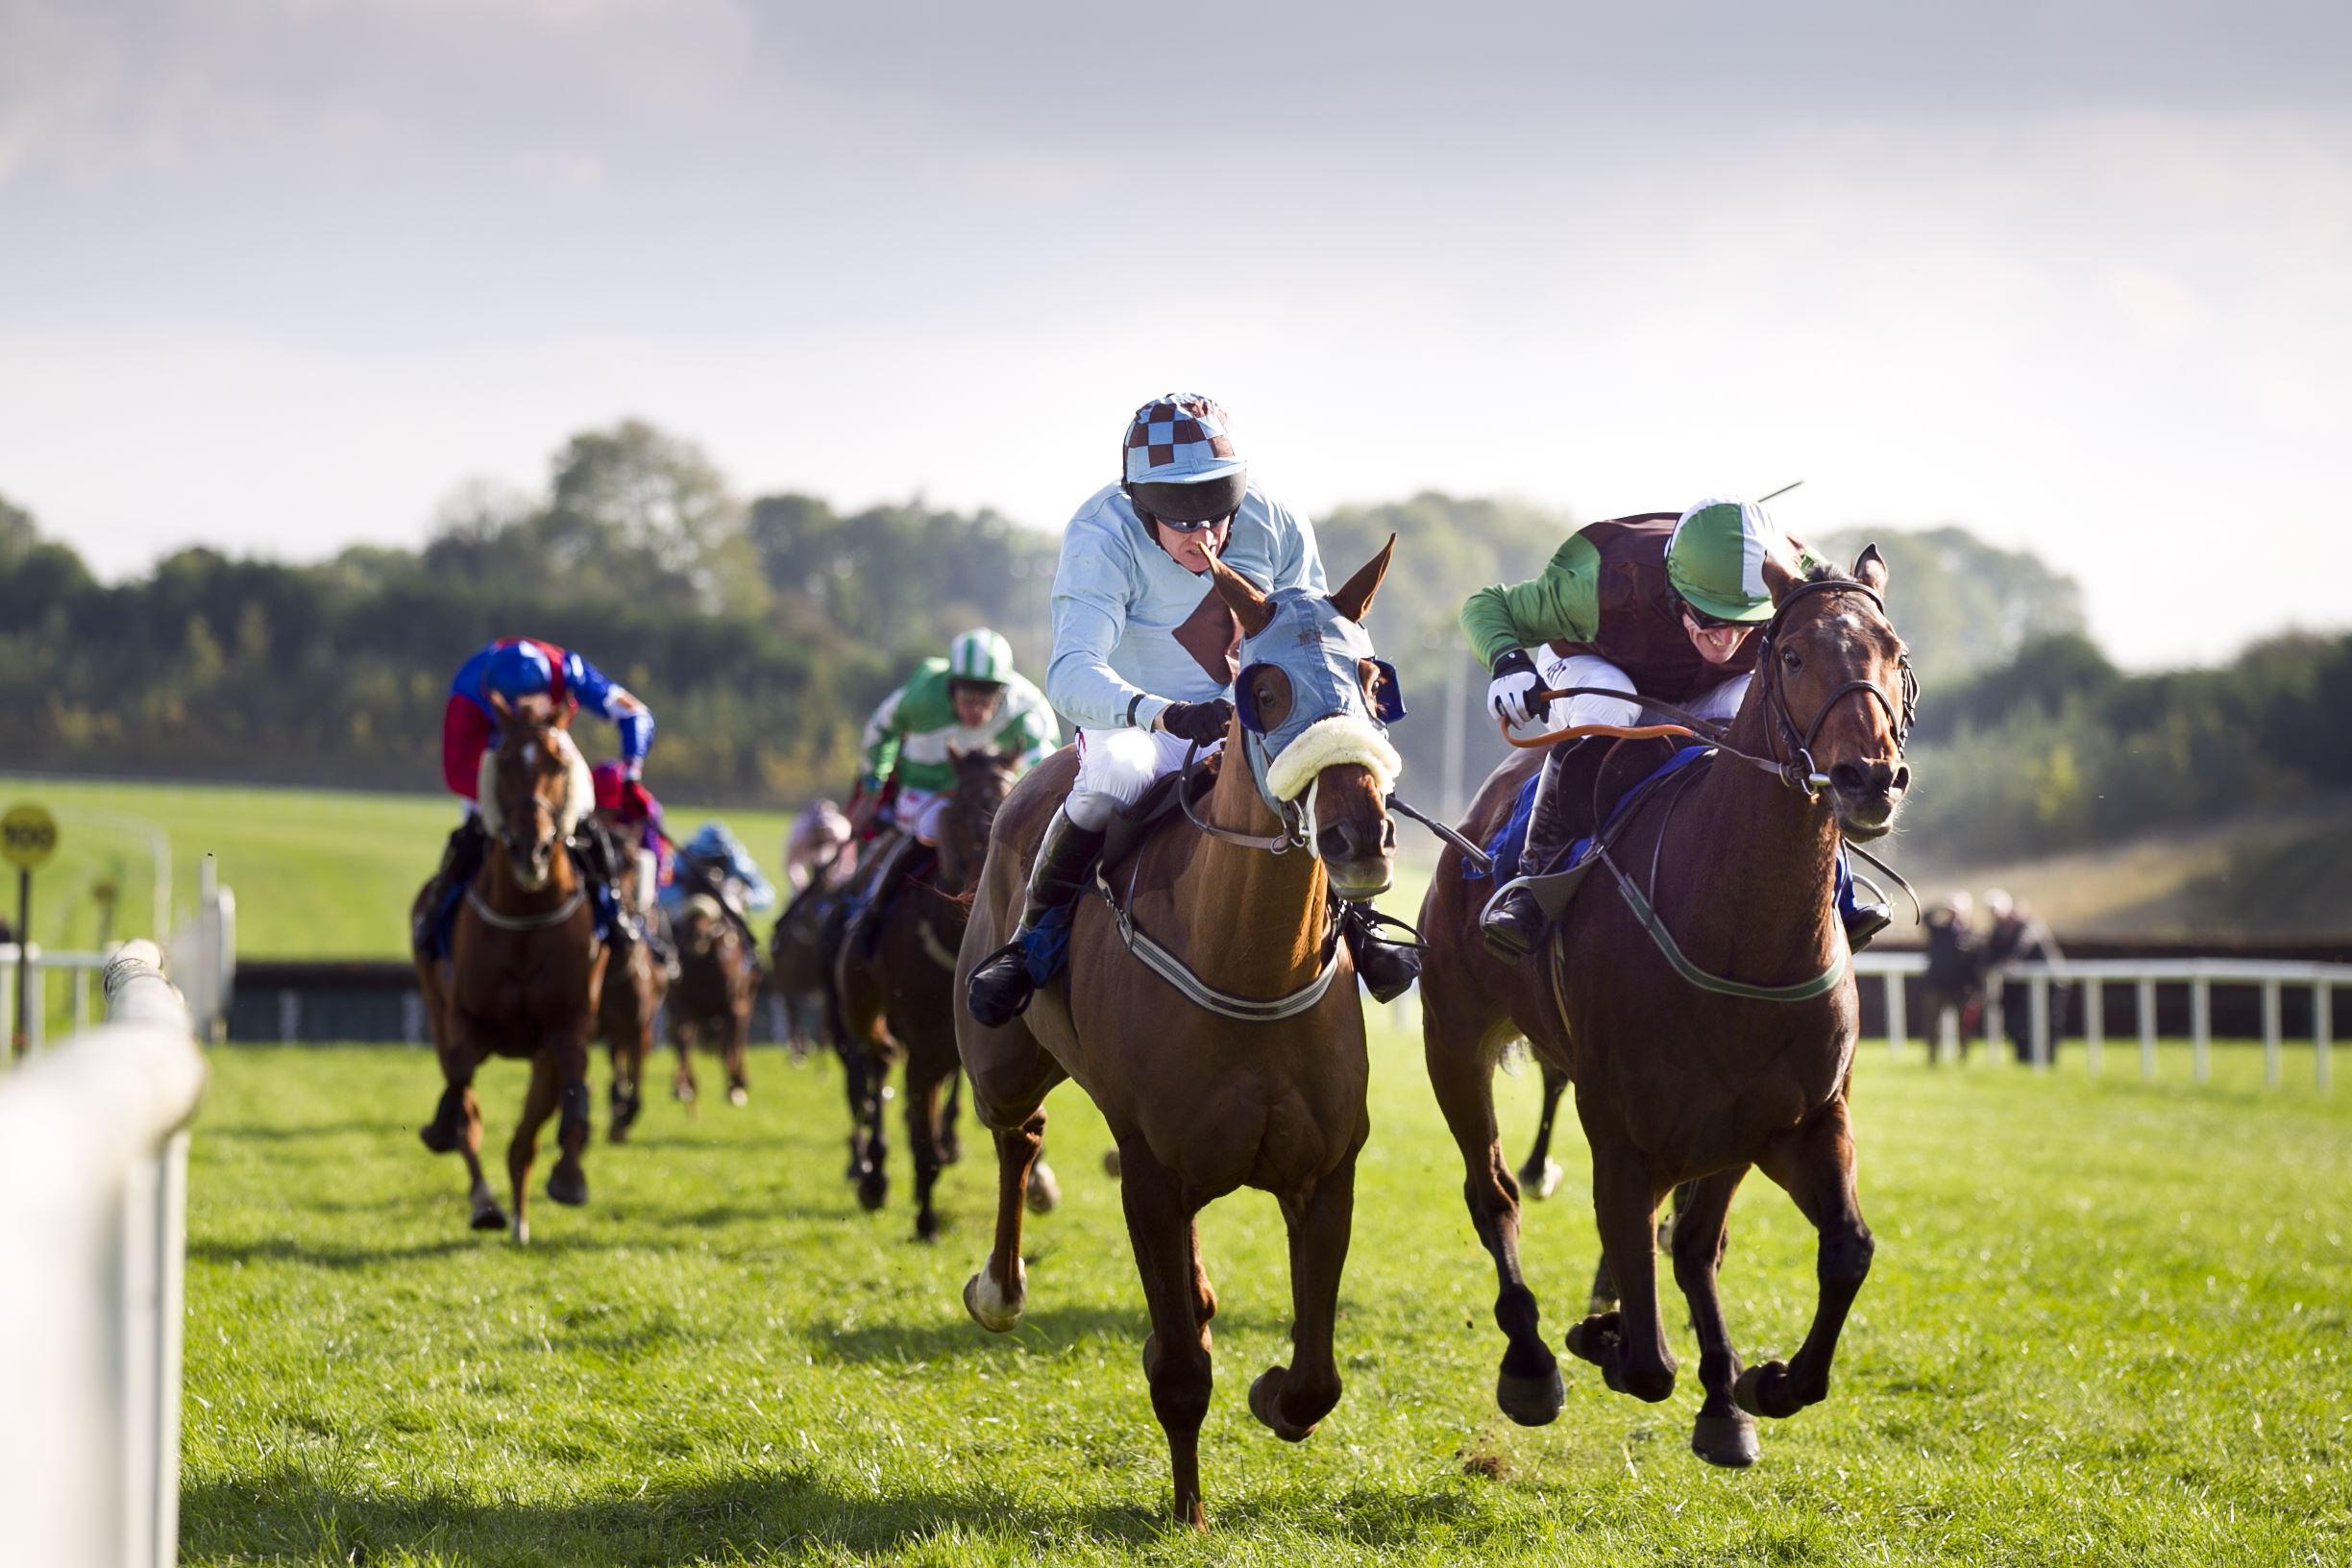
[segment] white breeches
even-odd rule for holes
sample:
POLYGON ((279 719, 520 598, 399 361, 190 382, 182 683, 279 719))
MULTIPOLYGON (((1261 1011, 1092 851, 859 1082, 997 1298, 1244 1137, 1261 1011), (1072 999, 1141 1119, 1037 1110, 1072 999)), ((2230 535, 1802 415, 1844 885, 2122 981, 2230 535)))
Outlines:
POLYGON ((924 844, 937 844, 942 821, 950 797, 945 794, 902 787, 894 797, 892 809, 895 824, 924 844))
MULTIPOLYGON (((1089 831, 1100 831, 1119 809, 1136 803, 1155 781, 1181 769, 1191 743, 1165 732, 1122 728, 1092 730, 1081 728, 1078 733, 1078 773, 1063 808, 1074 825, 1089 831)), ((1221 743, 1201 749, 1206 756, 1221 748, 1221 743)))
MULTIPOLYGON (((1554 728, 1588 724, 1632 726, 1645 722, 1634 683, 1619 667, 1598 655, 1586 653, 1556 655, 1547 653, 1537 667, 1546 687, 1605 687, 1628 694, 1625 699, 1597 696, 1578 696, 1557 699, 1552 706, 1547 725, 1554 728)), ((1745 674, 1733 676, 1679 704, 1697 718, 1727 720, 1735 715, 1752 676, 1745 674)), ((1671 722, 1671 715, 1653 714, 1653 722, 1671 722)))

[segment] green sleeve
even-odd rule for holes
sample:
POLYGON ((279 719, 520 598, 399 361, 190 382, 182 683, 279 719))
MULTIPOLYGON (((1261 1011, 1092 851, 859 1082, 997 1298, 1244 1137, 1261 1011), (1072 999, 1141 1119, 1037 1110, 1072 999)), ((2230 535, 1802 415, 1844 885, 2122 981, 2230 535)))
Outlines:
POLYGON ((898 709, 909 688, 902 687, 889 695, 870 717, 865 729, 862 764, 864 778, 869 788, 877 788, 888 780, 896 763, 903 733, 897 722, 898 709))
POLYGON ((1599 552, 1581 534, 1568 538, 1538 576, 1519 583, 1483 587, 1471 594, 1460 611, 1459 624, 1478 658, 1488 667, 1512 648, 1532 648, 1548 640, 1588 641, 1599 625, 1598 591, 1599 552))

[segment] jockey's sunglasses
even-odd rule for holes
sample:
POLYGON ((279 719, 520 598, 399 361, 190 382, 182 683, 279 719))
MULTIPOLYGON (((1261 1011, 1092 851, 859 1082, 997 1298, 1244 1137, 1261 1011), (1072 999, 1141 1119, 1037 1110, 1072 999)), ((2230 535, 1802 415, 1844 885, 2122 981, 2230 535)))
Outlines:
POLYGON ((1721 629, 1730 627, 1746 627, 1749 624, 1723 619, 1704 612, 1678 594, 1677 601, 1679 606, 1681 614, 1702 629, 1721 629))
POLYGON ((1181 534, 1188 534, 1213 529, 1231 523, 1237 515, 1237 511, 1221 517, 1200 522, 1187 522, 1166 518, 1156 513, 1152 514, 1153 520, 1161 527, 1181 534))

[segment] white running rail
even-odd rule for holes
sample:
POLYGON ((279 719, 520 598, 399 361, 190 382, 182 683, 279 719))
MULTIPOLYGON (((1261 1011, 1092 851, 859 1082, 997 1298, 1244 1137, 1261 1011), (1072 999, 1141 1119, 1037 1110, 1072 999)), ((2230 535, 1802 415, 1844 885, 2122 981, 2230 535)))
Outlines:
MULTIPOLYGON (((2217 958, 2067 960, 2006 966, 1994 978, 2024 981, 2028 987, 2028 1051, 2033 1066, 2048 1067, 2052 1048, 2051 985, 2089 981, 2083 987, 2083 1031, 2089 1070, 2100 1071, 2104 1041, 2104 985, 2128 982, 2134 984, 2142 1077, 2153 1079, 2156 1072, 2156 1005, 2158 985, 2187 985, 2190 993, 2193 1077, 2206 1083, 2210 1070, 2212 988, 2218 986, 2251 986, 2261 992, 2266 1084, 2278 1088, 2282 1071, 2282 994, 2288 986, 2308 987, 2312 997, 2315 1086, 2324 1090, 2331 1085, 2331 1007, 2334 989, 2352 986, 2352 964, 2217 958)), ((1908 1038, 1902 978, 1925 971, 1923 953, 1865 953, 1854 956, 1855 974, 1882 978, 1890 1048, 1899 1051, 1908 1038)), ((2006 1048, 1997 985, 1984 1014, 1985 1040, 2006 1048)))
POLYGON ((162 973, 159 949, 143 940, 126 943, 105 969, 107 1021, 0 1078, 0 1563, 63 1568, 167 1568, 177 1560, 180 1403, 187 1131, 207 1072, 184 1004, 162 973))

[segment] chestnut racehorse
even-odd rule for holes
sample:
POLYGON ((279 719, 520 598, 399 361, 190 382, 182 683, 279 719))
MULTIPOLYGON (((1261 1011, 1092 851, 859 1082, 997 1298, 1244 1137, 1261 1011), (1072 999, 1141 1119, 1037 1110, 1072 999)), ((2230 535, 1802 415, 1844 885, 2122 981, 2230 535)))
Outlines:
MULTIPOLYGON (((1367 1134, 1364 1025, 1351 961, 1335 931, 1331 894, 1368 898, 1390 884, 1395 833, 1384 804, 1397 761, 1370 714, 1387 710, 1386 675, 1360 626, 1395 547, 1393 542, 1329 599, 1296 587, 1268 594, 1213 558, 1213 588, 1242 632, 1236 706, 1216 781, 1192 823, 1164 818, 1131 857, 1103 873, 1125 914, 1092 893, 1079 896, 1069 927, 1066 982, 1041 986, 1024 1015, 992 1030, 958 1009, 958 1041, 979 1119, 994 1131, 999 1168, 996 1230, 989 1258, 964 1289, 968 1311, 991 1331, 1015 1328, 1025 1307, 1021 1197, 1045 1124, 1044 1096, 1066 1077, 1076 1079, 1105 1115, 1121 1159, 1121 1194, 1152 1324, 1142 1354, 1154 1409, 1167 1434, 1177 1517, 1203 1524, 1197 1436, 1212 1393, 1211 1327, 1217 1301, 1203 1268, 1194 1215, 1207 1203, 1246 1184, 1276 1194, 1290 1234, 1293 1364, 1269 1368, 1250 1388, 1250 1412, 1286 1441, 1306 1438, 1342 1392, 1333 1343, 1337 1292, 1350 1237, 1355 1162, 1367 1134)), ((1066 748, 1025 776, 999 813, 958 965, 957 991, 1018 922, 1029 863, 1049 818, 1074 780, 1075 753, 1066 748)))
POLYGON ((527 1190, 540 1129, 560 1108, 559 1157, 547 1185, 550 1199, 567 1205, 585 1204, 588 1192, 581 1158, 589 1137, 588 1046, 600 1000, 607 952, 595 932, 596 912, 565 845, 594 803, 588 769, 563 724, 568 713, 551 720, 506 712, 500 748, 483 762, 479 798, 491 846, 456 915, 448 965, 419 956, 417 971, 449 1095, 462 1099, 463 1135, 444 1145, 428 1135, 429 1147, 462 1152, 469 1172, 473 1228, 492 1231, 508 1223, 480 1168, 482 1120, 472 1080, 480 1064, 493 1055, 527 1058, 532 1066, 522 1117, 507 1150, 515 1241, 528 1241, 527 1190))
MULTIPOLYGON (((1659 1199, 1686 1181, 1671 1234, 1672 1260, 1701 1343, 1702 1404, 1691 1444, 1708 1461, 1739 1466, 1757 1457, 1753 1415, 1784 1417, 1825 1397, 1837 1338, 1874 1252, 1855 1190, 1847 1092, 1859 1014, 1850 954, 1833 902, 1833 865, 1842 836, 1863 842, 1888 832, 1910 780, 1901 751, 1912 701, 1907 657, 1882 608, 1886 566, 1871 549, 1849 575, 1823 567, 1802 581, 1773 560, 1764 569, 1776 603, 1755 676, 1717 752, 1631 807, 1603 862, 1579 884, 1543 951, 1515 967, 1485 957, 1476 921, 1492 882, 1463 880, 1459 850, 1446 849, 1422 913, 1433 949, 1423 981, 1425 1049, 1433 1089, 1465 1160, 1467 1207, 1499 1274, 1496 1318, 1507 1339, 1496 1401, 1514 1421, 1536 1426, 1557 1415, 1563 1387, 1518 1260, 1518 1188, 1497 1144, 1490 1074, 1502 1044, 1523 1034, 1545 1067, 1568 1074, 1591 1151, 1596 1218, 1623 1311, 1596 1311, 1569 1332, 1569 1349, 1600 1366, 1609 1386, 1656 1402, 1671 1394, 1676 1374, 1657 1303, 1654 1228, 1659 1199), (1723 1316, 1716 1282, 1731 1196, 1752 1165, 1784 1188, 1818 1231, 1820 1297, 1811 1330, 1794 1358, 1743 1371, 1723 1316), (1651 921, 1633 913, 1646 886, 1651 921)), ((1487 780, 1460 828, 1482 844, 1504 823, 1537 754, 1513 756, 1487 780)), ((1604 753, 1587 742, 1587 767, 1598 770, 1604 753)))

